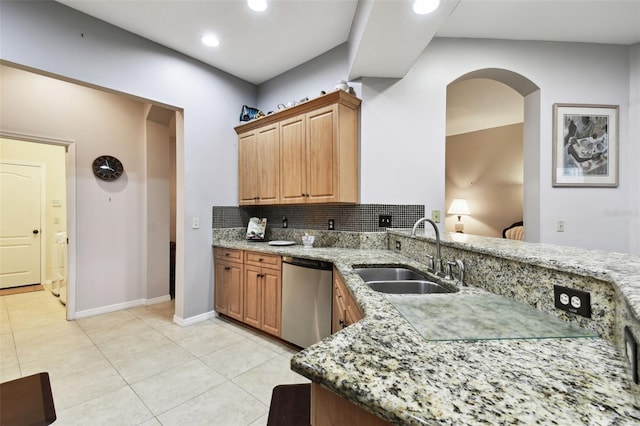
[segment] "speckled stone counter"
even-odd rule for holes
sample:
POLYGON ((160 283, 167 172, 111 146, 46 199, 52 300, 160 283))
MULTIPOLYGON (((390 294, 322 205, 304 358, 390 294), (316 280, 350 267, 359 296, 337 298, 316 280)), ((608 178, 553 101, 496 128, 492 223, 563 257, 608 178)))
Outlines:
MULTIPOLYGON (((395 424, 445 424, 466 425, 489 424, 640 424, 640 412, 631 389, 625 361, 610 341, 600 338, 458 341, 428 341, 419 334, 382 294, 372 291, 353 270, 354 265, 374 264, 387 265, 403 264, 424 271, 424 264, 389 250, 367 250, 334 248, 272 247, 264 243, 217 240, 214 245, 318 259, 333 262, 365 315, 364 319, 293 356, 291 363, 292 369, 367 410, 395 424)), ((459 294, 474 294, 485 290, 464 287, 459 294)))

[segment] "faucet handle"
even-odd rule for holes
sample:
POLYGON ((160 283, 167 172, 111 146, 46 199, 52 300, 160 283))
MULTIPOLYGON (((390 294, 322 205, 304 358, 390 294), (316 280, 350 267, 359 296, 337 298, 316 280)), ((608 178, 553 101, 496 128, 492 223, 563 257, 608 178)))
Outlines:
POLYGON ((453 276, 452 267, 454 266, 458 266, 456 262, 450 260, 446 262, 446 273, 444 278, 447 280, 450 280, 454 278, 453 276))
POLYGON ((458 280, 461 286, 465 286, 465 267, 463 261, 459 259, 456 259, 455 262, 457 266, 458 270, 458 280))
POLYGON ((432 255, 426 254, 426 255, 428 262, 428 268, 431 272, 435 271, 435 267, 434 258, 432 255))

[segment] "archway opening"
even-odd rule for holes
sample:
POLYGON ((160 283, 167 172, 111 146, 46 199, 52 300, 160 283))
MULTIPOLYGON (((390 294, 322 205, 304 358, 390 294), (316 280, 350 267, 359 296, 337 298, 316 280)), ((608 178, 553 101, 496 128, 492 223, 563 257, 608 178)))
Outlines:
POLYGON ((451 232, 463 230, 467 234, 501 237, 503 229, 523 220, 528 224, 525 238, 529 241, 538 241, 539 191, 539 93, 538 87, 525 77, 507 70, 497 69, 484 69, 465 74, 447 86, 447 117, 445 205, 445 229, 451 232), (466 215, 454 212, 451 208, 455 199, 466 200, 469 211, 466 215))

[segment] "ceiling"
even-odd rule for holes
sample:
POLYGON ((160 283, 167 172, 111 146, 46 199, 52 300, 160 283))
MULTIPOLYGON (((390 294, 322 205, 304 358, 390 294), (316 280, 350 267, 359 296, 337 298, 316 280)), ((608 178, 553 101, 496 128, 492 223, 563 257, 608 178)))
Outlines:
POLYGON ((450 37, 579 42, 629 45, 640 42, 640 0, 444 0, 437 11, 429 15, 416 15, 411 11, 411 0, 270 0, 267 11, 260 13, 251 11, 243 0, 56 0, 61 3, 199 60, 254 84, 262 83, 348 41, 350 62, 349 80, 361 76, 402 78, 433 37, 450 37), (199 38, 213 32, 220 40, 220 46, 213 48, 204 46, 199 38))

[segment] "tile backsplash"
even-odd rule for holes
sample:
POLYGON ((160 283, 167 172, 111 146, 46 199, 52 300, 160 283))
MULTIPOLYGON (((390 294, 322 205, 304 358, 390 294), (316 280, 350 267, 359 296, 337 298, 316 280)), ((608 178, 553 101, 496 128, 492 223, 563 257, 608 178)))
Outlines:
POLYGON ((358 204, 360 205, 320 205, 286 206, 245 207, 229 206, 213 206, 212 213, 212 229, 246 227, 250 217, 267 218, 268 227, 274 228, 283 228, 283 218, 287 217, 288 227, 294 229, 308 229, 327 230, 329 220, 333 219, 336 231, 365 232, 380 232, 385 231, 385 227, 378 227, 379 215, 392 215, 391 228, 411 228, 417 219, 425 216, 425 205, 358 204))

